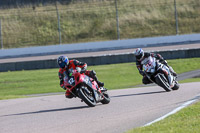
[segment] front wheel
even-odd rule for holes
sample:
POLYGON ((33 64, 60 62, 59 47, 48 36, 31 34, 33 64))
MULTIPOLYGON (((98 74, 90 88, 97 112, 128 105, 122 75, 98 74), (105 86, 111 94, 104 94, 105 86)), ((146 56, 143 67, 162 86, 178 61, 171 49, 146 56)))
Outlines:
POLYGON ((156 83, 168 92, 171 91, 170 85, 169 85, 168 81, 164 75, 159 73, 159 74, 156 75, 155 79, 156 83))
POLYGON ((89 106, 92 107, 96 106, 96 102, 94 96, 93 98, 93 94, 86 86, 85 88, 81 88, 78 92, 79 97, 89 106))

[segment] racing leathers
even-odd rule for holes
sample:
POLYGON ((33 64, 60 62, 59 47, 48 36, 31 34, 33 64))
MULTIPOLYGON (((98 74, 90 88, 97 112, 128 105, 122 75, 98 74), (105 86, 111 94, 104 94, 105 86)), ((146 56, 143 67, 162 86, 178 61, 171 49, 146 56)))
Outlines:
MULTIPOLYGON (((81 68, 81 72, 86 74, 88 76, 92 78, 96 81, 99 86, 104 86, 104 83, 103 83, 99 81, 98 80, 96 74, 96 73, 93 69, 92 71, 86 70, 87 68, 87 64, 74 59, 75 60, 69 60, 69 62, 68 66, 64 68, 60 68, 58 73, 60 81, 60 87, 64 89, 65 91, 66 89, 64 85, 64 73, 68 76, 70 76, 69 73, 70 75, 69 70, 72 69, 76 69, 76 67, 77 67, 81 68)), ((66 93, 65 94, 66 98, 73 98, 73 94, 67 89, 66 93)))
POLYGON ((176 74, 172 68, 173 67, 171 67, 168 65, 166 60, 164 60, 164 58, 159 54, 152 53, 144 52, 144 58, 143 56, 142 60, 137 60, 136 58, 136 65, 139 71, 139 72, 143 77, 142 81, 144 85, 145 84, 149 84, 152 83, 146 76, 143 70, 143 65, 141 63, 144 59, 149 57, 150 56, 155 57, 158 61, 159 59, 159 62, 167 66, 168 66, 169 69, 171 73, 175 76, 176 76, 176 74))

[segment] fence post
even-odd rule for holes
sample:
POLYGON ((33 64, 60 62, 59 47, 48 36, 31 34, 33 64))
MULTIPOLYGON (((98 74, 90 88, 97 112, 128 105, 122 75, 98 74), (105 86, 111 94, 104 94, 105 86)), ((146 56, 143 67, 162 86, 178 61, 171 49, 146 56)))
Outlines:
POLYGON ((115 4, 116 12, 116 16, 117 30, 117 39, 120 40, 120 35, 119 26, 119 22, 118 11, 117 0, 115 0, 115 4))
POLYGON ((57 1, 55 1, 56 9, 58 22, 58 26, 59 40, 59 44, 62 44, 61 32, 60 23, 60 17, 59 12, 57 6, 57 1))
POLYGON ((174 0, 174 4, 175 14, 176 28, 176 35, 180 34, 179 33, 178 21, 178 17, 176 4, 176 0, 174 0))
POLYGON ((2 23, 0 18, 0 35, 1 45, 1 49, 3 49, 3 42, 2 29, 2 23))

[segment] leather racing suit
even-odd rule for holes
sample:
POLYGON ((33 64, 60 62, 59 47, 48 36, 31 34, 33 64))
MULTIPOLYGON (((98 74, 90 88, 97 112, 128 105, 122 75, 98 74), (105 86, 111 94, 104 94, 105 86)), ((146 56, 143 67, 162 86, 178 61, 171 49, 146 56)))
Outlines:
POLYGON ((143 67, 141 63, 144 59, 149 57, 150 56, 155 57, 158 61, 159 59, 159 62, 169 67, 169 68, 173 75, 174 74, 175 75, 176 74, 173 69, 169 66, 168 65, 167 63, 161 55, 159 54, 152 53, 144 52, 144 56, 142 60, 140 61, 136 59, 136 67, 138 68, 139 72, 143 77, 142 81, 144 85, 145 84, 149 84, 152 83, 145 75, 144 70, 143 72, 143 67))

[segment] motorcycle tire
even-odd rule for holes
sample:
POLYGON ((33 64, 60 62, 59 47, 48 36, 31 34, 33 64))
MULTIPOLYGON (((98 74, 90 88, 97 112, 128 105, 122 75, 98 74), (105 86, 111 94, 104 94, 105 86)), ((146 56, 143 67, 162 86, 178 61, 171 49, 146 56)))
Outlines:
POLYGON ((104 92, 103 91, 104 98, 101 102, 102 104, 106 104, 110 103, 110 98, 107 92, 108 91, 104 92))
POLYGON ((170 85, 169 85, 168 81, 163 74, 157 74, 157 76, 155 78, 156 83, 166 91, 168 92, 171 91, 170 85))
POLYGON ((79 97, 90 107, 95 107, 96 106, 96 102, 94 97, 87 94, 89 93, 85 90, 81 88, 78 92, 79 97))
POLYGON ((172 90, 178 90, 180 86, 176 80, 174 87, 173 86, 172 90))

